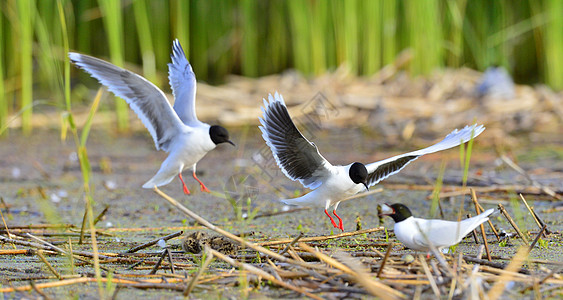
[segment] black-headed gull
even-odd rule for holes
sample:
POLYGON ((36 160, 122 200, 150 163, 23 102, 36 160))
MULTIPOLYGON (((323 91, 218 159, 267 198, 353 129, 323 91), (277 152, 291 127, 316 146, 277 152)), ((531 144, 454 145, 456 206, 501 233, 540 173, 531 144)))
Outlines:
POLYGON ((421 251, 430 251, 430 244, 439 249, 451 246, 457 244, 468 234, 481 224, 489 220, 489 216, 494 212, 494 209, 489 209, 478 215, 458 222, 435 219, 423 219, 414 217, 408 207, 402 204, 397 203, 390 205, 383 205, 381 215, 386 215, 391 217, 395 221, 394 232, 398 240, 410 249, 421 251))
POLYGON ((229 133, 225 128, 217 125, 211 126, 197 119, 195 106, 196 84, 195 75, 178 40, 174 40, 173 45, 172 63, 168 64, 169 68, 169 80, 175 99, 173 108, 169 103, 164 93, 156 86, 141 76, 102 60, 87 55, 70 52, 69 57, 72 62, 87 72, 116 95, 124 99, 138 116, 152 136, 157 150, 163 150, 169 153, 156 175, 144 184, 142 188, 150 188, 169 184, 177 174, 182 183, 184 193, 191 194, 182 177, 182 171, 188 168, 192 169, 193 178, 199 182, 202 191, 210 192, 207 188, 196 176, 196 163, 219 144, 226 143, 234 144, 229 138, 229 133))
POLYGON ((262 124, 259 128, 266 143, 270 148, 277 163, 283 172, 289 179, 300 181, 304 187, 314 190, 311 192, 298 198, 281 200, 286 204, 295 205, 312 205, 325 207, 325 213, 330 219, 334 227, 344 230, 342 219, 335 213, 340 201, 374 185, 404 168, 407 164, 423 155, 451 148, 466 142, 482 133, 485 128, 481 125, 467 126, 461 130, 455 130, 445 137, 441 142, 420 150, 396 156, 366 165, 356 162, 344 166, 340 165, 334 166, 321 155, 315 144, 306 139, 297 128, 290 117, 282 96, 277 93, 273 96, 270 94, 267 102, 264 98, 263 117, 259 119, 262 124), (339 219, 339 225, 335 222, 327 211, 333 205, 333 214, 339 219))

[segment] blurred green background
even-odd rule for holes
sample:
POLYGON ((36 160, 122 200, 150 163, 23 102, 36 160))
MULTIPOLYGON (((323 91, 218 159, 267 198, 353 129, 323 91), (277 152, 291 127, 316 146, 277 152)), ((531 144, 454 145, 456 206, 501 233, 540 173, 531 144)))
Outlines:
MULTIPOLYGON (((249 0, 228 1, 216 0, 185 1, 113 0, 1 0, 0 31, 0 127, 4 130, 10 115, 21 114, 23 131, 29 134, 33 108, 38 103, 70 108, 69 67, 66 54, 69 49, 102 58, 140 73, 161 87, 168 89, 166 75, 172 39, 179 38, 199 80, 215 83, 221 83, 229 73, 255 77, 295 69, 309 76, 319 75, 344 65, 354 74, 367 77, 394 61, 398 54, 409 48, 414 57, 406 69, 414 76, 426 75, 437 69, 466 67, 483 70, 492 65, 503 65, 512 75, 517 83, 544 83, 556 90, 563 89, 563 0, 522 1, 500 0, 415 0, 391 1, 349 0, 345 1, 249 0)), ((127 106, 122 100, 115 105, 121 127, 127 126, 127 106)), ((88 76, 73 70, 73 75, 88 76)))

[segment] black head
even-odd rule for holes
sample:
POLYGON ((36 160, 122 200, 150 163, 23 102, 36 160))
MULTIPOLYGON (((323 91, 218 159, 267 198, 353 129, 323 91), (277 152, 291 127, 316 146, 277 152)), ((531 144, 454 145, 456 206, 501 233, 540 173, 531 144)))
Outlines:
POLYGON ((369 189, 367 182, 368 172, 364 164, 358 162, 354 162, 351 166, 349 170, 349 176, 352 181, 357 184, 363 184, 366 188, 366 190, 370 190, 369 189))
POLYGON ((399 203, 396 203, 391 205, 384 204, 387 206, 393 211, 389 213, 383 213, 379 215, 386 215, 392 217, 395 222, 396 223, 400 222, 412 216, 412 214, 410 210, 407 206, 404 205, 399 203))
POLYGON ((210 127, 209 132, 211 140, 217 145, 221 143, 229 143, 234 146, 236 145, 229 139, 229 134, 227 130, 223 127, 218 125, 214 125, 210 127))

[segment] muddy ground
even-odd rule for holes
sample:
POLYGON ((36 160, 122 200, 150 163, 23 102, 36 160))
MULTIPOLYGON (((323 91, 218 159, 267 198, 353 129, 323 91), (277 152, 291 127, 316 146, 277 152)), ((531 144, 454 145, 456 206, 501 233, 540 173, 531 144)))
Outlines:
MULTIPOLYGON (((193 195, 185 196, 177 179, 161 189, 207 220, 233 233, 246 233, 250 240, 259 241, 294 237, 302 231, 307 237, 336 233, 320 207, 261 218, 263 214, 285 210, 278 199, 308 192, 304 188, 286 178, 271 161, 259 159, 271 159, 256 126, 229 129, 237 147, 222 145, 207 155, 198 165, 198 176, 212 191, 236 197, 250 219, 237 221, 232 205, 217 194, 203 193, 187 171, 184 177, 193 195), (232 185, 247 177, 246 184, 232 185)), ((169 205, 151 190, 142 189, 141 185, 155 174, 166 154, 155 150, 149 134, 138 130, 128 134, 120 134, 104 129, 94 129, 88 141, 87 147, 92 169, 92 184, 95 202, 94 215, 98 214, 108 205, 108 211, 97 226, 109 235, 99 235, 100 252, 120 252, 146 241, 181 230, 189 234, 197 229, 194 222, 169 205)), ((73 140, 61 142, 59 130, 47 128, 35 131, 32 136, 24 137, 14 131, 0 142, 0 195, 3 199, 1 206, 8 227, 56 223, 80 226, 84 210, 82 180, 73 140)), ((442 160, 447 162, 444 185, 460 186, 462 174, 458 148, 423 157, 377 186, 383 188, 382 192, 342 203, 337 211, 344 221, 345 231, 355 231, 359 219, 363 229, 379 226, 377 203, 408 203, 417 216, 430 217, 430 191, 398 188, 397 184, 434 185, 442 160)), ((358 161, 367 163, 426 146, 438 140, 438 136, 390 145, 378 134, 367 129, 325 128, 314 133, 314 141, 327 159, 335 164, 358 161)), ((535 181, 557 191, 563 190, 563 137, 559 134, 543 135, 523 134, 515 137, 518 143, 507 152, 535 181)), ((476 141, 471 158, 468 186, 512 185, 532 186, 527 179, 502 163, 485 131, 476 141)), ((542 266, 560 272, 563 259, 563 240, 560 233, 563 228, 563 211, 549 212, 562 203, 546 195, 526 194, 526 198, 548 225, 551 234, 543 245, 532 250, 529 258, 559 262, 542 266)), ((5 287, 27 284, 30 278, 39 278, 52 275, 36 256, 2 255, 0 259, 1 285, 5 287)), ((502 202, 523 229, 533 238, 539 229, 514 192, 477 193, 485 210, 502 202)), ((98 298, 96 283, 44 289, 45 293, 55 298, 98 298)), ((345 248, 352 244, 363 244, 366 248, 386 238, 384 231, 320 243, 328 248, 345 248)), ((217 284, 196 287, 194 294, 196 298, 219 297, 241 297, 241 290, 237 286, 217 284)), ((455 220, 462 200, 464 213, 475 213, 469 195, 442 199, 444 218, 455 220)), ((127 299, 134 296, 156 298, 181 297, 181 293, 158 289, 141 290, 123 287, 116 295, 118 299, 127 299)), ((494 236, 489 236, 492 255, 510 258, 521 242, 512 238, 505 247, 500 247, 494 236)), ((251 290, 250 297, 287 297, 286 292, 272 287, 251 290)), ((469 235, 456 250, 468 254, 476 254, 478 247, 469 235)), ((49 256, 49 260, 64 274, 70 273, 68 262, 58 256, 49 256)), ((494 225, 510 233, 515 233, 505 219, 498 216, 492 218, 494 225)), ((120 273, 147 274, 147 269, 127 270, 128 265, 114 265, 120 273)), ((3 295, 8 298, 37 297, 37 292, 18 292, 3 295)), ((180 238, 167 241, 174 251, 179 251, 180 238)), ((78 274, 93 274, 90 266, 75 269, 78 274)), ((48 237, 50 241, 67 241, 69 236, 48 237)), ((392 252, 411 252, 397 244, 392 252)), ((157 245, 142 251, 152 252, 161 250, 157 245)), ((90 251, 91 247, 86 244, 74 247, 90 251)), ((384 225, 391 230, 392 221, 386 218, 384 225)), ((14 249, 10 244, 3 244, 2 249, 14 249)), ((175 252, 177 257, 192 256, 175 252)), ((71 236, 74 243, 79 237, 71 236)), ((190 270, 180 270, 180 275, 190 270)), ((444 136, 451 129, 444 129, 444 136)))

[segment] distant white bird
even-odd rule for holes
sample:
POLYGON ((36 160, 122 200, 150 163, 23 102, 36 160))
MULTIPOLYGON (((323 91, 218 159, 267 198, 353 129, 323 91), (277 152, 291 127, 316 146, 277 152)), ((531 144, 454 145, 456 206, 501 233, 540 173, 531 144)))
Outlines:
POLYGON ((413 217, 411 211, 404 204, 398 204, 386 205, 383 206, 381 215, 386 215, 391 217, 395 221, 394 232, 397 239, 410 249, 421 251, 430 251, 430 244, 439 249, 447 247, 457 244, 468 234, 481 224, 489 220, 489 216, 494 212, 494 209, 490 209, 476 216, 458 222, 435 219, 423 219, 413 217))
POLYGON ((264 99, 263 116, 260 120, 262 135, 267 144, 270 148, 277 163, 283 172, 289 179, 300 181, 304 187, 312 189, 313 191, 299 198, 281 200, 286 204, 295 205, 312 205, 325 207, 325 213, 330 219, 334 227, 344 230, 342 219, 335 213, 340 201, 374 185, 391 175, 397 173, 409 163, 423 155, 451 148, 466 142, 482 133, 485 128, 481 125, 467 126, 461 130, 455 130, 445 137, 441 142, 424 149, 396 156, 366 165, 356 162, 343 166, 339 165, 334 166, 321 155, 315 144, 307 140, 300 132, 294 124, 289 115, 282 96, 276 92, 275 96, 269 95, 269 102, 264 99), (333 214, 339 219, 339 224, 336 223, 327 211, 333 205, 333 214))
POLYGON ((178 175, 186 195, 190 193, 182 177, 182 171, 187 168, 191 168, 194 179, 198 181, 202 191, 209 192, 207 188, 196 176, 196 163, 219 144, 226 143, 234 144, 229 138, 229 132, 224 128, 217 125, 211 126, 198 120, 196 114, 195 106, 196 84, 195 75, 178 40, 174 40, 173 45, 172 63, 168 64, 169 68, 169 80, 175 99, 174 107, 171 106, 163 92, 153 84, 141 76, 102 60, 87 55, 76 53, 69 53, 70 60, 75 64, 90 74, 116 95, 124 99, 138 116, 152 136, 157 150, 163 150, 169 153, 156 175, 144 184, 142 188, 151 188, 168 184, 178 175))

